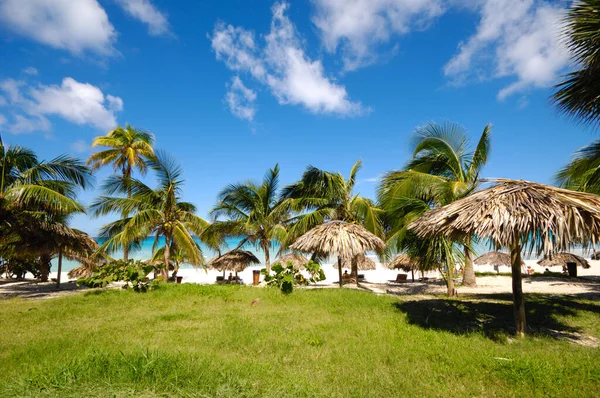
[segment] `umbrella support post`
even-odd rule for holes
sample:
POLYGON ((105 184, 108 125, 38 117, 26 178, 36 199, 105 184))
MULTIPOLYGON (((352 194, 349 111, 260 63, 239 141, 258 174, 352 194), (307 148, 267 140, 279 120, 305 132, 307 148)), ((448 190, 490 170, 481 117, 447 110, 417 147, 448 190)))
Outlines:
POLYGON ((341 259, 342 258, 338 257, 338 265, 339 283, 339 284, 340 289, 343 285, 342 274, 342 266, 341 259))
POLYGON ((414 269, 411 269, 411 275, 413 284, 415 281, 414 273, 414 269))
POLYGON ((515 319, 516 335, 524 338, 526 326, 526 318, 523 293, 522 288, 522 278, 520 248, 520 246, 517 242, 511 249, 511 263, 512 279, 513 301, 514 317, 515 319))

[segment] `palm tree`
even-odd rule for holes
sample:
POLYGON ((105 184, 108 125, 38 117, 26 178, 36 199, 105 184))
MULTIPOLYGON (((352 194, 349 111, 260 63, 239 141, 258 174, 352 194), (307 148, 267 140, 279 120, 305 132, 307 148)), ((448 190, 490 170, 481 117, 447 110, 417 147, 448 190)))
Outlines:
POLYGON ((101 196, 91 206, 91 212, 97 216, 113 213, 128 214, 128 216, 108 224, 101 229, 100 235, 107 239, 101 246, 101 250, 108 252, 153 235, 155 239, 153 252, 161 238, 164 238, 164 266, 161 273, 164 280, 168 280, 168 268, 170 260, 170 248, 175 245, 181 250, 192 265, 204 265, 204 258, 200 247, 194 239, 194 235, 200 236, 209 224, 203 219, 195 214, 196 208, 192 203, 182 201, 181 194, 184 181, 182 177, 183 171, 173 158, 159 151, 155 157, 148 161, 148 166, 157 173, 158 185, 154 190, 135 178, 108 180, 104 187, 109 192, 131 193, 130 197, 121 197, 101 196))
MULTIPOLYGON (((463 127, 455 123, 446 123, 441 125, 436 123, 428 123, 417 128, 413 140, 413 157, 409 162, 404 171, 397 171, 386 174, 379 189, 380 203, 387 212, 388 221, 392 219, 391 224, 396 224, 395 233, 401 233, 406 223, 393 218, 406 218, 404 212, 393 213, 398 205, 398 200, 407 202, 406 205, 415 206, 421 211, 426 210, 420 206, 442 206, 469 195, 475 191, 479 184, 479 175, 488 158, 490 147, 491 125, 486 125, 473 152, 469 152, 467 135, 463 127), (403 199, 402 192, 406 190, 406 184, 413 185, 413 192, 403 199), (416 198, 417 202, 412 201, 416 198)), ((472 252, 468 241, 464 246, 464 263, 463 285, 474 286, 476 282, 472 260, 472 252)))
POLYGON ((600 115, 600 63, 600 20, 600 0, 581 0, 574 3, 566 18, 564 32, 573 63, 577 65, 579 69, 565 75, 563 81, 556 86, 557 90, 553 96, 553 100, 561 111, 580 119, 585 123, 595 124, 599 121, 600 115))
POLYGON ((26 148, 18 146, 5 146, 0 137, 0 222, 7 216, 9 211, 45 211, 63 215, 84 211, 84 207, 75 200, 75 195, 77 188, 85 189, 89 185, 91 178, 90 170, 77 159, 64 155, 60 156, 49 161, 39 161, 34 152, 26 148))
MULTIPOLYGON (((104 147, 109 148, 95 153, 90 156, 87 163, 91 165, 93 170, 106 166, 112 165, 115 171, 120 171, 123 178, 124 183, 132 177, 133 170, 137 169, 143 176, 148 168, 148 161, 154 157, 154 152, 153 148, 154 140, 153 136, 149 133, 126 124, 125 128, 119 126, 104 136, 95 137, 91 147, 104 147)), ((123 246, 124 260, 128 261, 129 246, 123 246)), ((125 192, 130 199, 132 192, 129 190, 125 192)), ((123 214, 124 218, 128 214, 123 214)))
MULTIPOLYGON (((362 167, 362 161, 358 160, 353 164, 347 181, 341 173, 327 172, 312 166, 308 166, 302 176, 301 180, 284 188, 282 196, 291 208, 301 214, 290 220, 291 225, 289 229, 287 243, 291 243, 300 236, 316 226, 327 221, 338 220, 362 225, 370 232, 379 237, 384 235, 381 219, 382 211, 376 207, 373 201, 354 192, 357 175, 362 167)), ((352 272, 355 276, 358 270, 354 261, 352 267, 352 272)))
POLYGON ((267 272, 271 271, 270 256, 270 251, 273 240, 283 244, 287 233, 285 225, 289 217, 289 208, 287 203, 280 201, 278 189, 279 179, 279 166, 275 164, 275 167, 267 171, 261 184, 250 181, 229 185, 219 193, 217 206, 211 211, 214 221, 211 229, 218 230, 223 235, 244 237, 237 247, 238 249, 246 243, 250 243, 262 249, 264 253, 267 272), (218 220, 223 216, 225 220, 218 220))
POLYGON ((600 194, 600 141, 596 141, 592 143, 576 152, 571 162, 558 172, 555 178, 558 185, 568 189, 591 193, 600 194))

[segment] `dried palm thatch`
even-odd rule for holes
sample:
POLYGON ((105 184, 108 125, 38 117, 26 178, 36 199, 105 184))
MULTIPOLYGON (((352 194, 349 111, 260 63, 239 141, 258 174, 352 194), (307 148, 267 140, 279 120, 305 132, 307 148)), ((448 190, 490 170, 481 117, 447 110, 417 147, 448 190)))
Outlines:
POLYGON ((585 269, 590 268, 589 262, 585 259, 579 256, 569 253, 559 253, 543 258, 536 263, 544 267, 565 266, 569 263, 575 263, 585 269))
POLYGON ((260 264, 259 260, 252 252, 236 249, 214 258, 208 263, 208 266, 219 271, 232 271, 237 273, 242 271, 252 264, 260 264))
POLYGON ((304 269, 304 265, 310 261, 305 257, 296 253, 290 253, 277 258, 274 263, 279 263, 284 266, 287 266, 288 263, 291 263, 295 268, 300 269, 304 269))
POLYGON ((383 251, 385 247, 385 243, 379 238, 358 224, 353 224, 341 221, 331 221, 317 226, 298 238, 291 246, 291 250, 297 250, 303 252, 313 252, 331 256, 335 256, 346 259, 351 259, 370 250, 383 251))
POLYGON ((547 254, 567 250, 571 245, 579 243, 585 246, 597 240, 600 236, 600 197, 593 194, 572 191, 531 182, 499 179, 497 184, 443 207, 429 212, 411 224, 410 228, 422 237, 442 234, 452 239, 474 235, 488 239, 498 247, 512 247, 515 243, 541 254, 547 254))
MULTIPOLYGON (((374 261, 363 254, 356 257, 355 259, 357 266, 357 270, 365 271, 366 270, 376 270, 376 265, 375 261, 374 261)), ((342 260, 342 269, 346 268, 347 269, 351 269, 352 265, 352 262, 347 260, 342 260)), ((333 267, 337 269, 339 265, 338 262, 333 264, 333 267)))
POLYGON ((341 268, 342 260, 350 262, 354 258, 358 256, 363 255, 366 251, 373 250, 380 252, 385 249, 385 243, 379 238, 368 231, 362 226, 341 221, 331 221, 317 226, 298 238, 290 247, 293 250, 297 250, 303 252, 310 252, 325 256, 336 256, 338 259, 338 270, 340 279, 339 283, 341 288, 342 282, 341 268))
POLYGON ((522 248, 546 254, 568 249, 572 244, 580 244, 586 246, 600 239, 600 197, 592 194, 572 191, 520 180, 499 179, 494 186, 475 193, 441 208, 427 212, 424 216, 409 225, 409 229, 413 230, 419 237, 430 237, 442 234, 454 240, 476 235, 480 238, 489 240, 497 247, 510 248, 513 284, 513 302, 517 335, 525 335, 525 313, 522 289, 521 261, 520 254, 522 248))
MULTIPOLYGON (((478 257, 474 261, 474 265, 483 265, 502 266, 506 266, 511 267, 511 258, 509 254, 496 251, 492 251, 478 257)), ((521 260, 521 266, 525 266, 525 262, 521 260)))
POLYGON ((413 271, 419 269, 419 261, 413 258, 405 253, 403 253, 396 256, 392 261, 387 264, 387 269, 400 269, 406 272, 413 271))

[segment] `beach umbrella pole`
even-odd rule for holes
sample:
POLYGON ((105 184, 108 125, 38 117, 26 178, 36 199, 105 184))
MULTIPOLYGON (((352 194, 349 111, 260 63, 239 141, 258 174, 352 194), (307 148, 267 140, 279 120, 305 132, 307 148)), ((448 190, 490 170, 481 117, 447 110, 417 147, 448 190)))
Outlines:
POLYGON ((342 266, 341 259, 342 258, 338 257, 338 267, 339 281, 339 285, 341 288, 343 284, 342 279, 342 266))
POLYGON ((516 335, 523 337, 525 334, 526 322, 526 318, 522 285, 521 258, 520 253, 521 249, 519 243, 513 245, 511 252, 511 261, 512 279, 513 301, 514 317, 515 319, 516 335))

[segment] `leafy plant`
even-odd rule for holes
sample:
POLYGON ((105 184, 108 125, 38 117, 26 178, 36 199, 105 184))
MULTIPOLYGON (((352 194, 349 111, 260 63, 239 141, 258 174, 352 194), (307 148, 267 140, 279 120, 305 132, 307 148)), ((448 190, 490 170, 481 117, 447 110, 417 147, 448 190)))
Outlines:
POLYGON ((135 292, 145 292, 154 288, 155 284, 150 282, 147 277, 150 272, 154 271, 154 266, 146 264, 140 261, 128 260, 117 260, 103 266, 91 276, 87 278, 81 278, 77 280, 77 285, 90 287, 94 288, 99 287, 104 287, 113 282, 121 281, 128 282, 124 288, 132 287, 135 292))
POLYGON ((274 273, 272 276, 266 269, 260 270, 268 287, 269 286, 278 287, 284 294, 288 294, 292 292, 295 285, 307 285, 310 283, 315 283, 325 279, 325 274, 320 265, 312 261, 304 265, 310 276, 308 279, 290 262, 288 262, 286 268, 279 263, 274 264, 271 268, 274 273))

